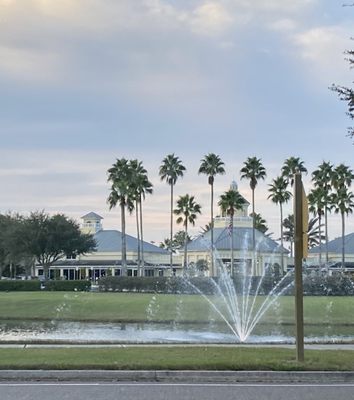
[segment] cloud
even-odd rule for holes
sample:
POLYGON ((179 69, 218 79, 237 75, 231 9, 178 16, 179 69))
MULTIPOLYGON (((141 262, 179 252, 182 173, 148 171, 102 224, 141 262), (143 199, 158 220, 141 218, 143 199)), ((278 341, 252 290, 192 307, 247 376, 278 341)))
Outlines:
POLYGON ((349 67, 344 60, 344 50, 349 48, 352 44, 350 41, 350 31, 344 27, 336 26, 319 26, 297 33, 292 37, 293 43, 297 51, 297 55, 304 64, 308 73, 313 77, 320 80, 328 85, 332 82, 346 80, 350 83, 350 74, 349 67))

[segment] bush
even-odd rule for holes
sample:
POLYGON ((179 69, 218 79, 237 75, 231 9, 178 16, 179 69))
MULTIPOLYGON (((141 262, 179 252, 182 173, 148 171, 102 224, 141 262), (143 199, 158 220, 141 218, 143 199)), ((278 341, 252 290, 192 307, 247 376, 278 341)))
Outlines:
POLYGON ((214 286, 212 283, 210 278, 201 277, 191 278, 186 280, 182 277, 103 277, 98 281, 100 291, 134 292, 173 293, 184 293, 188 294, 197 293, 199 290, 206 294, 210 294, 214 292, 214 286))
POLYGON ((43 282, 44 290, 49 291, 86 291, 90 290, 91 286, 91 282, 90 281, 80 280, 51 280, 43 282))
POLYGON ((36 280, 0 280, 0 291, 38 291, 41 289, 41 285, 40 281, 36 280))

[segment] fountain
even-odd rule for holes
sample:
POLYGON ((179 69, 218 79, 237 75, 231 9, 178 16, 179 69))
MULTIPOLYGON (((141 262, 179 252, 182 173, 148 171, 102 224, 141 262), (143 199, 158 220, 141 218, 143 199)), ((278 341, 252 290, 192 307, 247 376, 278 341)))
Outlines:
MULTIPOLYGON (((214 253, 214 262, 218 267, 218 279, 209 278, 211 283, 217 296, 217 300, 206 294, 190 281, 186 278, 186 283, 193 288, 194 291, 202 296, 216 313, 222 319, 238 341, 242 342, 246 342, 254 329, 268 311, 277 301, 280 296, 286 294, 294 285, 293 275, 290 271, 277 281, 267 295, 262 295, 261 302, 257 301, 260 297, 262 285, 265 277, 270 275, 271 270, 274 260, 269 260, 261 275, 256 277, 253 273, 256 269, 251 267, 251 275, 249 272, 245 257, 243 258, 240 269, 241 271, 236 278, 232 278, 230 272, 215 248, 214 253)), ((205 246, 209 245, 205 239, 201 239, 205 246)), ((255 253, 257 253, 260 243, 258 240, 255 253)), ((247 235, 243 240, 247 241, 247 235)))

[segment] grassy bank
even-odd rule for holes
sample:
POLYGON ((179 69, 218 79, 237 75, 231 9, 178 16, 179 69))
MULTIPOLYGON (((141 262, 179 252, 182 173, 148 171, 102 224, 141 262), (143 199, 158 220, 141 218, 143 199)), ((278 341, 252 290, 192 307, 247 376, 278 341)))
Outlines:
POLYGON ((328 351, 306 350, 305 355, 305 364, 298 364, 295 359, 295 351, 288 349, 266 348, 239 348, 206 346, 202 347, 164 347, 158 347, 98 348, 58 348, 44 349, 36 348, 16 349, 6 348, 0 349, 0 369, 102 369, 119 370, 123 369, 144 370, 261 370, 291 371, 295 370, 354 371, 354 351, 328 351))
MULTIPOLYGON (((194 321, 201 322, 219 318, 201 296, 193 295, 164 295, 121 293, 29 292, 9 292, 0 294, 0 319, 31 319, 50 320, 54 319, 84 321, 116 321, 127 322, 132 321, 143 322, 148 320, 159 321, 167 321, 176 320, 182 322, 194 321)), ((304 316, 306 324, 354 324, 354 297, 304 297, 304 316)), ((263 320, 268 323, 280 322, 288 324, 294 323, 294 297, 286 296, 280 299, 276 307, 269 310, 263 320)))

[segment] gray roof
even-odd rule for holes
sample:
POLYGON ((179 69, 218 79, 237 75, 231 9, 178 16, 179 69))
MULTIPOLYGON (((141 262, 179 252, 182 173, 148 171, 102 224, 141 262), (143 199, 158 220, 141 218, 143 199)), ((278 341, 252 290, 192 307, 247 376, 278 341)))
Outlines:
MULTIPOLYGON (((121 252, 122 248, 122 236, 120 231, 114 230, 101 230, 94 235, 97 245, 96 252, 121 252)), ((163 254, 169 254, 166 250, 152 244, 144 241, 143 244, 144 248, 144 252, 163 254)), ((138 245, 138 240, 134 237, 126 234, 126 246, 127 252, 132 251, 137 251, 138 245)))
MULTIPOLYGON (((235 251, 252 250, 252 228, 246 227, 234 227, 233 231, 234 249, 235 251)), ((256 229, 255 234, 256 245, 259 252, 266 253, 280 253, 281 249, 280 245, 272 239, 256 229)), ((214 245, 217 250, 230 250, 231 240, 230 230, 227 228, 214 228, 214 245)), ((204 251, 210 247, 211 237, 211 232, 209 231, 198 237, 188 244, 188 251, 204 251)), ((283 251, 286 255, 289 251, 284 248, 283 251)))
MULTIPOLYGON (((328 250, 330 253, 334 253, 341 254, 342 252, 342 237, 338 237, 338 238, 328 242, 328 250)), ((349 234, 344 237, 345 247, 345 253, 352 254, 354 254, 354 233, 350 233, 352 234, 349 234)), ((317 246, 310 249, 308 253, 319 253, 319 246, 317 246)), ((323 242, 321 246, 321 251, 324 252, 325 250, 325 245, 323 242)))
POLYGON ((104 218, 94 212, 91 212, 81 217, 83 219, 98 219, 102 220, 104 218))

